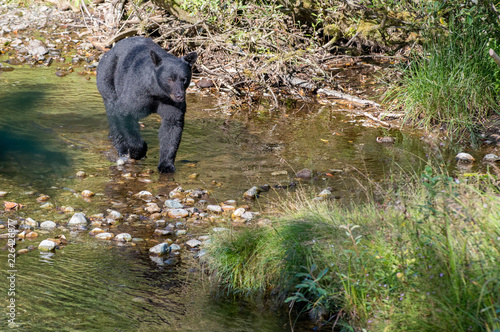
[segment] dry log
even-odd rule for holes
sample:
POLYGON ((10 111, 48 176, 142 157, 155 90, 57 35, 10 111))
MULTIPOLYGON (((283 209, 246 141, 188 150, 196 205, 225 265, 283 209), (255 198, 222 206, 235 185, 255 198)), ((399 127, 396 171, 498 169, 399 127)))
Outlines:
POLYGON ((139 29, 135 28, 131 28, 131 29, 126 30, 114 36, 103 43, 104 46, 111 46, 116 42, 127 37, 133 36, 138 34, 139 33, 139 29))
POLYGON ((363 105, 365 107, 367 106, 380 107, 380 105, 370 100, 362 99, 358 97, 347 94, 341 92, 323 88, 324 89, 320 89, 316 92, 319 94, 322 94, 336 98, 341 99, 342 99, 355 103, 363 105))
POLYGON ((499 67, 500 65, 500 58, 495 52, 493 49, 490 49, 489 52, 490 57, 492 57, 495 62, 499 67))

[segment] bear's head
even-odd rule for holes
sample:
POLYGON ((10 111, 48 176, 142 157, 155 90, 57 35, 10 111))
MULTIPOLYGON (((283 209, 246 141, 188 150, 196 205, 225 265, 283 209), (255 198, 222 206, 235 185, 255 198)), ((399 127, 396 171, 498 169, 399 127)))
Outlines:
POLYGON ((181 103, 185 101, 185 93, 191 81, 191 77, 192 67, 196 61, 197 57, 197 53, 195 52, 190 53, 183 57, 179 58, 173 57, 163 58, 152 50, 150 51, 151 59, 155 67, 155 74, 156 82, 164 95, 165 95, 175 103, 181 103))

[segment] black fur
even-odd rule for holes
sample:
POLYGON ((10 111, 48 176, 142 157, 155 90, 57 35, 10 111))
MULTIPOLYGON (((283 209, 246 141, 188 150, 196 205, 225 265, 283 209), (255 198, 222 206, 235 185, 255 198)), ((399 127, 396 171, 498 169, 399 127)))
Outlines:
POLYGON ((120 41, 102 57, 97 69, 97 87, 102 96, 107 113, 110 130, 110 136, 119 156, 129 155, 133 159, 141 159, 146 155, 147 145, 140 135, 138 121, 152 113, 158 113, 162 119, 161 126, 159 130, 160 158, 158 169, 161 173, 170 173, 175 171, 174 162, 181 139, 184 123, 184 117, 186 109, 185 92, 191 81, 191 69, 197 58, 197 54, 193 52, 181 58, 176 57, 168 53, 150 39, 142 37, 132 37, 120 41))

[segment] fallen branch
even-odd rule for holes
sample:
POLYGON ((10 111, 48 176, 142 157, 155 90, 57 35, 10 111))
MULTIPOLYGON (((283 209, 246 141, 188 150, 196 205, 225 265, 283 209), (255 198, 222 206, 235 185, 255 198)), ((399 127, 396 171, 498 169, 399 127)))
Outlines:
POLYGON ((133 28, 126 30, 114 36, 103 43, 104 46, 110 46, 116 42, 127 37, 133 36, 138 34, 139 33, 139 29, 133 28))
POLYGON ((495 52, 493 49, 490 49, 489 52, 490 57, 493 58, 493 59, 498 66, 500 66, 500 58, 495 52))
POLYGON ((366 117, 367 117, 372 120, 386 127, 390 128, 392 126, 386 122, 383 121, 374 116, 367 112, 363 112, 362 114, 366 117))
POLYGON ((316 92, 319 94, 322 94, 336 98, 341 99, 342 99, 355 103, 363 105, 365 107, 367 106, 380 107, 380 105, 370 100, 362 99, 358 97, 347 94, 341 92, 323 88, 324 89, 320 89, 316 92))

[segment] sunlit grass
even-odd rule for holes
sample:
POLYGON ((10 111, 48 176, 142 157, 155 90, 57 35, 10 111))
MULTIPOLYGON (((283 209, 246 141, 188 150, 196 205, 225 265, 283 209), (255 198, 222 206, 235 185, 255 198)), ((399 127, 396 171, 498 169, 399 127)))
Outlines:
POLYGON ((274 294, 314 318, 329 319, 330 324, 348 323, 357 328, 363 327, 373 331, 468 331, 493 331, 500 328, 500 203, 495 177, 469 178, 468 183, 442 175, 436 175, 428 167, 421 178, 405 181, 406 189, 398 193, 390 194, 382 205, 369 203, 350 207, 343 207, 335 204, 314 202, 300 194, 291 202, 281 201, 283 216, 274 222, 272 227, 249 229, 216 237, 208 249, 210 258, 208 266, 228 290, 234 292, 274 294))

